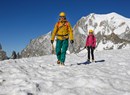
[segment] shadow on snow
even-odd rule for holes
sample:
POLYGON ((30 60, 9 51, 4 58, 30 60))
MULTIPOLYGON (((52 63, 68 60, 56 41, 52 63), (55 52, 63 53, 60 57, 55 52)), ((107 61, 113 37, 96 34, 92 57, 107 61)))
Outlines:
POLYGON ((77 63, 77 65, 86 65, 92 63, 98 63, 105 62, 105 60, 96 60, 95 62, 85 61, 86 62, 77 63))

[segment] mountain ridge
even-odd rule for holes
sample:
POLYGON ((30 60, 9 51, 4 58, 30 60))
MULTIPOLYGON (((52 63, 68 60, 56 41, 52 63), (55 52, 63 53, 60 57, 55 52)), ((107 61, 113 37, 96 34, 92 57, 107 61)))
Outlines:
MULTIPOLYGON (((74 47, 76 51, 76 52, 80 52, 80 48, 84 47, 86 39, 86 37, 88 34, 87 30, 92 29, 94 30, 94 33, 97 38, 97 46, 96 50, 104 50, 115 49, 130 48, 130 19, 124 17, 114 12, 111 13, 107 14, 101 14, 103 15, 92 13, 89 14, 89 15, 81 17, 76 23, 73 28, 74 34, 74 38, 75 44, 74 42, 74 47)), ((51 54, 51 45, 50 40, 51 36, 51 32, 48 33, 35 39, 33 39, 21 53, 23 57, 26 57, 39 56, 51 54)), ((68 52, 72 53, 73 51, 72 47, 73 46, 69 45, 68 52)), ((54 42, 54 46, 56 44, 55 40, 54 42)))

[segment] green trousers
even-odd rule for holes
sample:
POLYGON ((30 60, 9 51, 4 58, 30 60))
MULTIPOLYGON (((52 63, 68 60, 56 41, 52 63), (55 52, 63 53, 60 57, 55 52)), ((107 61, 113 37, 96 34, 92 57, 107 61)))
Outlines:
POLYGON ((66 52, 68 48, 68 39, 62 40, 58 40, 57 38, 56 45, 56 52, 57 58, 60 62, 64 63, 65 61, 66 56, 66 52))

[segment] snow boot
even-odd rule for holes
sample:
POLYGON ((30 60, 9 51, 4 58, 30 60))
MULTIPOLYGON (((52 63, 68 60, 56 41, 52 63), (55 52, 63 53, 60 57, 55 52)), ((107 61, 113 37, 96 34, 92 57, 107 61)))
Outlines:
POLYGON ((87 59, 87 62, 90 62, 90 59, 87 59))
POLYGON ((57 63, 58 64, 62 63, 58 60, 57 63))
POLYGON ((65 65, 63 62, 59 63, 63 66, 65 65))
POLYGON ((93 60, 92 58, 92 62, 95 62, 94 58, 93 60))

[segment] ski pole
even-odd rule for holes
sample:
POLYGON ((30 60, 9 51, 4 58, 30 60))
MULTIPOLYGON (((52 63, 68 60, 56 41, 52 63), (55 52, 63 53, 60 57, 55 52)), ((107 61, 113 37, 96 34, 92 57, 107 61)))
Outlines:
POLYGON ((54 45, 52 44, 51 43, 52 49, 51 53, 54 54, 54 45))

